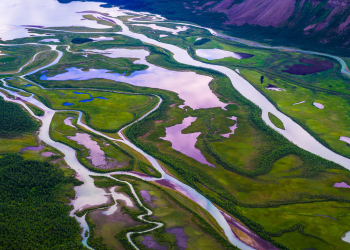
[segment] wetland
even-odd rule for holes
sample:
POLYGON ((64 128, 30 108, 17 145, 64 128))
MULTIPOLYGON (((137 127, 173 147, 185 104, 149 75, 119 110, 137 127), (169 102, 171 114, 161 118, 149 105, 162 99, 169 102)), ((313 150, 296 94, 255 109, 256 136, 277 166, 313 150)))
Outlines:
MULTIPOLYGON (((61 5, 54 1, 42 22, 25 15, 21 22, 13 20, 16 32, 0 33, 2 40, 0 62, 4 57, 0 105, 0 179, 25 181, 10 183, 15 190, 10 192, 5 181, 0 189, 8 195, 0 201, 6 208, 6 228, 13 230, 20 222, 10 216, 10 203, 19 202, 20 218, 36 215, 38 223, 34 233, 24 226, 32 248, 47 248, 53 233, 39 246, 35 244, 38 231, 50 232, 51 225, 63 225, 55 228, 58 236, 50 246, 64 245, 71 249, 269 249, 347 249, 348 243, 341 237, 350 230, 346 215, 349 201, 350 151, 346 138, 350 137, 348 126, 347 78, 339 61, 327 56, 292 50, 269 48, 223 37, 211 30, 193 25, 167 22, 158 15, 125 11, 115 7, 106 9, 95 3, 76 2, 61 5), (55 219, 45 217, 51 212, 57 213, 55 219), (52 11, 66 11, 64 16, 59 16, 52 11), (47 208, 37 215, 31 211, 47 208), (42 35, 51 37, 44 42, 42 35)), ((3 244, 11 248, 24 243, 10 234, 2 237, 3 244)), ((14 8, 14 13, 23 13, 25 3, 14 8)), ((33 5, 42 10, 42 1, 35 0, 33 5)))

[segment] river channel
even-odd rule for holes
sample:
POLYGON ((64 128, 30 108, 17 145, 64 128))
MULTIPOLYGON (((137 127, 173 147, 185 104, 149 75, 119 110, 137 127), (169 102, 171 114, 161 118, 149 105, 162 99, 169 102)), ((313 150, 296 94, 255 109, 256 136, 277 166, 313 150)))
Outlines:
MULTIPOLYGON (((145 43, 151 44, 160 47, 169 51, 173 54, 174 59, 180 63, 202 68, 211 69, 225 74, 231 81, 233 87, 245 97, 261 108, 262 112, 262 118, 266 124, 281 134, 286 138, 298 146, 312 153, 339 164, 345 168, 350 169, 350 159, 337 154, 324 146, 290 118, 279 111, 258 91, 253 86, 234 71, 225 67, 203 63, 195 60, 189 55, 187 51, 176 46, 164 43, 151 39, 144 35, 132 32, 129 29, 117 16, 126 15, 121 11, 111 8, 111 12, 109 9, 104 9, 103 13, 112 13, 108 17, 122 27, 122 31, 115 33, 140 40, 145 43), (267 116, 269 112, 278 117, 284 124, 286 130, 282 130, 274 126, 267 116)), ((15 100, 8 98, 0 92, 0 94, 7 101, 15 102, 24 106, 32 115, 41 120, 42 124, 39 134, 39 139, 62 152, 65 156, 64 158, 67 164, 77 172, 77 178, 85 183, 75 188, 77 198, 71 202, 75 209, 70 214, 76 217, 83 228, 83 244, 87 247, 87 237, 84 233, 89 230, 84 217, 79 218, 73 213, 86 205, 95 206, 101 205, 107 201, 106 193, 103 189, 95 187, 92 175, 107 176, 105 177, 114 178, 110 175, 119 174, 131 175, 149 181, 154 181, 160 179, 152 178, 142 177, 126 172, 117 172, 106 174, 97 174, 86 169, 77 159, 75 150, 61 143, 56 142, 51 139, 49 135, 49 130, 52 119, 55 113, 58 112, 47 107, 33 97, 24 97, 12 91, 5 90, 21 100, 15 100), (43 117, 36 117, 21 99, 44 110, 45 114, 43 117)), ((78 125, 82 126, 94 133, 98 134, 117 142, 126 144, 147 158, 152 165, 162 174, 162 179, 166 180, 174 184, 177 190, 204 208, 213 216, 224 231, 229 241, 241 249, 254 249, 237 239, 224 217, 217 207, 202 195, 195 190, 164 172, 155 158, 142 151, 125 138, 122 132, 126 127, 118 133, 121 139, 114 139, 90 128, 80 121, 83 113, 79 112, 78 125)), ((27 74, 33 74, 43 69, 58 63, 63 53, 57 50, 52 44, 51 49, 58 52, 58 57, 50 64, 27 74)), ((139 121, 158 108, 161 103, 161 98, 156 107, 135 122, 139 121)), ((127 182, 135 196, 138 203, 143 206, 131 184, 127 182)), ((91 13, 96 17, 102 19, 107 17, 97 13, 91 13)), ((130 236, 134 233, 128 233, 129 242, 137 249, 136 245, 131 241, 130 236)), ((79 11, 88 10, 89 3, 85 10, 83 5, 79 5, 79 11)), ((162 223, 148 222, 155 224, 155 228, 161 227, 162 223)), ((146 208, 148 215, 153 213, 146 208)), ((44 21, 41 25, 46 25, 44 21)))

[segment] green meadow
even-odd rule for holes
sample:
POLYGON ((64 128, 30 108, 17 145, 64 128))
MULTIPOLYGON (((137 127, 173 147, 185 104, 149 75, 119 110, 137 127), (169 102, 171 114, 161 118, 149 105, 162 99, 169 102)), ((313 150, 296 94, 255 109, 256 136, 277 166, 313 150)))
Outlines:
MULTIPOLYGON (((11 74, 17 71, 24 65, 29 62, 33 58, 35 54, 41 51, 48 50, 49 50, 49 47, 45 46, 22 45, 17 45, 19 46, 0 46, 0 48, 1 54, 5 54, 6 55, 0 55, 0 73, 3 74, 11 74)), ((28 65, 28 67, 32 64, 34 65, 35 60, 34 62, 28 65)))
MULTIPOLYGON (((86 81, 40 81, 41 72, 28 78, 47 88, 67 88, 52 90, 44 90, 34 86, 25 87, 29 82, 16 79, 8 80, 9 84, 26 90, 50 107, 57 110, 81 110, 84 114, 83 119, 89 126, 113 136, 118 129, 136 119, 154 107, 158 101, 152 94, 158 94, 163 100, 159 109, 126 130, 125 135, 137 146, 157 159, 167 172, 194 188, 221 209, 236 218, 264 239, 271 242, 280 249, 343 249, 347 246, 340 238, 346 231, 350 231, 346 218, 350 196, 349 189, 333 187, 334 183, 343 182, 350 184, 350 174, 344 168, 299 149, 265 124, 261 118, 261 110, 236 92, 227 77, 213 71, 191 67, 177 63, 169 52, 122 36, 115 36, 113 41, 72 45, 71 51, 80 52, 85 49, 131 48, 146 49, 152 54, 146 59, 155 65, 178 71, 192 71, 214 78, 209 87, 226 105, 225 110, 220 108, 205 109, 178 108, 184 102, 174 93, 158 89, 144 88, 102 79, 93 79, 86 81), (183 130, 181 134, 200 133, 195 146, 214 167, 203 164, 173 149, 170 142, 160 139, 166 135, 165 128, 181 123, 188 116, 198 118, 191 125, 183 130), (123 94, 104 91, 90 90, 80 88, 95 88, 124 92, 123 94), (224 136, 236 122, 238 127, 228 138, 224 136), (109 100, 95 98, 92 102, 79 102, 90 98, 90 94, 94 97, 103 97, 109 100), (62 106, 64 102, 73 103, 73 106, 62 106), (74 91, 85 93, 75 95, 74 91), (228 119, 234 116, 237 120, 228 119)), ((240 74, 275 104, 277 108, 306 128, 320 141, 332 149, 346 156, 350 155, 350 147, 338 140, 340 136, 350 136, 348 129, 348 80, 339 73, 339 65, 334 62, 334 68, 327 71, 304 76, 292 75, 282 71, 288 65, 298 64, 301 58, 326 60, 325 58, 291 52, 255 48, 211 36, 205 30, 193 28, 161 39, 159 34, 169 34, 144 27, 131 26, 132 30, 143 33, 152 38, 186 48, 195 59, 240 70, 240 74), (195 49, 217 48, 235 52, 253 54, 252 58, 239 60, 232 58, 209 61, 196 56, 195 49), (272 91, 265 88, 271 84, 286 91, 272 91), (318 110, 312 102, 322 103, 326 108, 318 110), (194 43, 197 37, 209 38, 201 43, 194 43)), ((152 219, 163 221, 166 229, 182 228, 188 238, 187 245, 189 249, 226 248, 226 242, 221 230, 213 219, 197 205, 173 190, 127 177, 117 177, 131 182, 139 194, 142 189, 147 191, 155 198, 148 205, 155 213, 152 219)), ((123 224, 109 223, 96 211, 90 212, 89 219, 94 228, 91 242, 102 249, 102 245, 117 249, 125 245, 125 233, 131 230, 149 227, 134 218, 141 210, 132 211, 125 209, 117 211, 119 217, 124 219, 123 224)), ((65 72, 67 67, 80 67, 86 70, 93 68, 108 69, 114 72, 128 74, 145 69, 145 65, 135 65, 133 59, 111 59, 98 55, 90 55, 86 58, 80 55, 66 52, 65 47, 59 46, 64 55, 60 63, 47 69, 47 77, 65 72)), ((51 137, 76 149, 80 162, 94 170, 86 158, 90 154, 86 148, 67 138, 78 133, 88 133, 81 128, 73 129, 62 122, 68 117, 74 117, 73 125, 78 117, 76 113, 59 112, 55 115, 50 132, 51 137)), ((143 157, 124 144, 112 145, 102 138, 91 135, 108 157, 127 163, 134 161, 132 170, 157 176, 156 172, 143 157)), ((145 235, 135 236, 136 243, 141 247, 144 237, 149 236, 165 247, 176 247, 176 237, 162 229, 145 235)), ((61 45, 66 44, 74 38, 89 38, 92 34, 70 35, 62 40, 61 45)), ((94 183, 104 188, 119 184, 100 179, 94 183)), ((270 114, 270 120, 278 127, 283 128, 282 122, 270 114)), ((129 191, 121 187, 121 191, 128 195, 129 191)), ((173 24, 162 24, 174 28, 173 24)))
POLYGON ((349 210, 348 205, 341 202, 319 202, 300 204, 286 205, 273 208, 260 208, 256 209, 246 208, 242 208, 242 213, 252 218, 256 221, 263 225, 276 240, 281 240, 287 242, 286 245, 293 249, 306 249, 310 248, 323 249, 347 249, 349 244, 341 240, 341 239, 349 229, 349 210))
POLYGON ((20 79, 8 80, 11 85, 23 88, 27 91, 35 94, 40 100, 44 100, 44 104, 55 110, 78 110, 83 112, 85 121, 94 128, 106 132, 116 132, 125 125, 130 123, 141 116, 157 104, 158 100, 154 97, 145 95, 126 94, 103 91, 99 91, 75 89, 69 90, 64 89, 58 90, 52 90, 42 89, 36 86, 32 86, 24 87, 29 83, 20 79), (95 98, 89 102, 79 102, 85 100, 90 99, 90 95, 95 98), (74 104, 69 106, 62 105, 65 103, 74 104), (100 99, 96 97, 102 97, 107 99, 100 99))

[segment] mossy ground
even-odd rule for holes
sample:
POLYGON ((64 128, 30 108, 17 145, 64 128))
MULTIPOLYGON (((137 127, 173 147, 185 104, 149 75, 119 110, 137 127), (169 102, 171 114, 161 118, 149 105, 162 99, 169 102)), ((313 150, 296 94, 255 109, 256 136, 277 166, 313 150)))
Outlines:
MULTIPOLYGON (((245 218, 260 224, 272 239, 294 249, 316 248, 325 249, 329 248, 344 249, 344 243, 339 238, 344 232, 350 230, 341 214, 345 215, 350 199, 349 189, 338 189, 332 186, 336 182, 350 182, 350 176, 348 171, 337 166, 327 167, 325 163, 318 164, 303 155, 290 154, 281 156, 273 162, 266 173, 253 176, 249 176, 229 170, 205 148, 206 143, 212 146, 221 157, 241 170, 254 172, 258 169, 262 161, 272 155, 275 150, 287 145, 292 146, 287 142, 275 139, 277 135, 257 125, 254 108, 237 96, 227 95, 222 91, 223 85, 228 92, 234 91, 228 79, 215 73, 178 64, 174 61, 168 52, 143 44, 134 40, 116 36, 114 41, 80 45, 72 49, 125 47, 130 48, 148 48, 152 54, 147 58, 149 62, 174 70, 190 70, 213 76, 214 80, 209 87, 224 100, 228 98, 231 103, 223 110, 219 108, 202 110, 181 109, 177 106, 183 103, 176 94, 165 91, 138 87, 106 80, 68 81, 63 83, 39 81, 36 75, 33 80, 48 87, 59 87, 63 85, 72 89, 64 92, 70 99, 80 96, 71 93, 73 88, 90 87, 119 90, 141 93, 157 93, 165 100, 160 109, 162 119, 154 116, 140 125, 138 136, 133 140, 149 153, 163 157, 161 163, 173 175, 186 182, 211 199, 227 205, 225 209, 236 209, 245 218), (214 164, 216 168, 201 164, 191 158, 172 149, 170 143, 159 138, 165 136, 165 128, 178 124, 187 116, 197 117, 196 121, 182 133, 201 132, 196 145, 209 162, 214 164), (293 222, 303 224, 305 235, 297 231, 287 232, 278 237, 274 236, 275 231, 292 227, 293 222), (228 133, 235 122, 226 118, 234 116, 238 118, 235 133, 228 138, 223 138, 220 134, 228 133), (181 166, 181 171, 173 165, 166 159, 175 159, 181 166), (202 178, 192 180, 188 177, 189 173, 197 174, 202 178), (337 222, 325 216, 314 216, 314 213, 337 218, 337 222), (327 230, 328 220, 332 220, 332 229, 327 230), (276 216, 279 221, 274 223, 276 216)), ((224 65, 233 69, 239 68, 241 75, 274 102, 280 110, 306 126, 326 142, 335 150, 345 155, 350 153, 345 143, 339 142, 339 136, 346 136, 348 124, 347 110, 348 80, 339 74, 339 65, 335 64, 335 69, 307 76, 294 76, 281 71, 285 65, 296 64, 301 57, 311 58, 317 56, 303 55, 288 51, 280 51, 254 48, 210 36, 211 41, 194 48, 193 43, 198 36, 209 37, 208 31, 193 28, 176 36, 171 35, 165 38, 159 38, 159 34, 164 32, 153 31, 148 28, 134 27, 148 36, 186 48, 197 60, 224 65), (219 48, 235 52, 254 54, 252 58, 241 60, 230 58, 213 61, 197 58, 193 51, 198 48, 219 48), (287 91, 275 92, 264 89, 270 83, 287 91), (320 110, 311 105, 313 101, 325 104, 325 109, 320 110), (297 105, 291 105, 304 100, 307 102, 297 105), (266 76, 262 85, 261 75, 266 76)), ((151 189, 161 202, 155 210, 156 215, 170 225, 179 225, 189 217, 185 212, 181 215, 171 209, 174 205, 146 183, 141 183, 142 187, 151 189)), ((53 101, 51 105, 58 105, 62 99, 57 93, 62 91, 52 91, 43 95, 44 91, 29 86, 28 90, 53 101)), ((190 247, 212 245, 213 238, 198 239, 185 230, 194 239, 189 241, 190 247)), ((115 116, 94 125, 100 130, 113 127, 109 122, 115 121, 115 116)), ((118 67, 116 71, 132 65, 132 61, 117 61, 118 67)), ((96 109, 96 114, 108 118, 109 112, 104 109, 96 109)), ((63 63, 68 63, 68 57, 77 61, 85 59, 67 55, 63 56, 63 63)), ((174 243, 174 238, 165 234, 165 245, 174 243)), ((178 195, 177 199, 183 204, 190 203, 183 197, 178 195)), ((202 214, 216 229, 215 221, 202 214)), ((100 63, 104 67, 112 67, 112 60, 109 65, 100 63)), ((93 115, 94 108, 86 110, 93 115)), ((198 230, 194 224, 190 230, 198 230)), ((53 73, 60 69, 52 67, 53 73)), ((149 109, 153 105, 148 105, 144 110, 149 109)), ((192 210, 200 211, 192 205, 192 210)), ((132 68, 130 72, 138 69, 132 68)))

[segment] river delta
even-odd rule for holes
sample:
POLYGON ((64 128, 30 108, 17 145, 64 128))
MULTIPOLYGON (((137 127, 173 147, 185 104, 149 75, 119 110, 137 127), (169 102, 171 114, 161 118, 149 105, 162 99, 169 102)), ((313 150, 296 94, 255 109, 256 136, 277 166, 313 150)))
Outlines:
POLYGON ((337 94, 349 80, 349 72, 343 59, 330 55, 281 47, 271 47, 223 35, 217 31, 191 24, 171 22, 156 14, 134 12, 117 8, 102 8, 99 3, 77 2, 62 4, 52 0, 44 12, 45 3, 40 0, 33 1, 30 8, 42 18, 37 19, 25 14, 28 2, 16 0, 17 5, 6 14, 9 3, 1 3, 1 48, 0 62, 6 62, 1 70, 2 75, 0 96, 7 102, 18 104, 40 124, 39 133, 1 139, 0 144, 11 145, 13 151, 0 151, 5 158, 7 153, 19 153, 28 159, 40 159, 73 172, 81 184, 73 186, 75 194, 69 202, 73 209, 69 213, 79 224, 81 231, 79 239, 86 249, 210 249, 214 247, 222 249, 346 249, 350 229, 347 216, 348 191, 350 162, 348 144, 348 118, 344 117, 346 93, 337 94), (310 75, 322 78, 326 72, 335 77, 333 87, 315 86, 317 95, 303 85, 310 75), (275 80, 263 61, 273 62, 274 57, 281 61, 273 70, 279 74, 275 80), (335 133, 324 127, 337 119, 335 133), (18 68, 6 67, 17 56, 18 68), (327 113, 316 112, 334 112, 336 116, 333 120, 327 113), (11 18, 14 14, 24 16, 20 20, 11 18), (80 39, 81 43, 70 43, 74 39, 80 39), (323 124, 313 117, 322 117, 323 124), (332 231, 324 230, 330 223, 332 231), (339 109, 335 110, 334 102, 339 104, 339 109))

